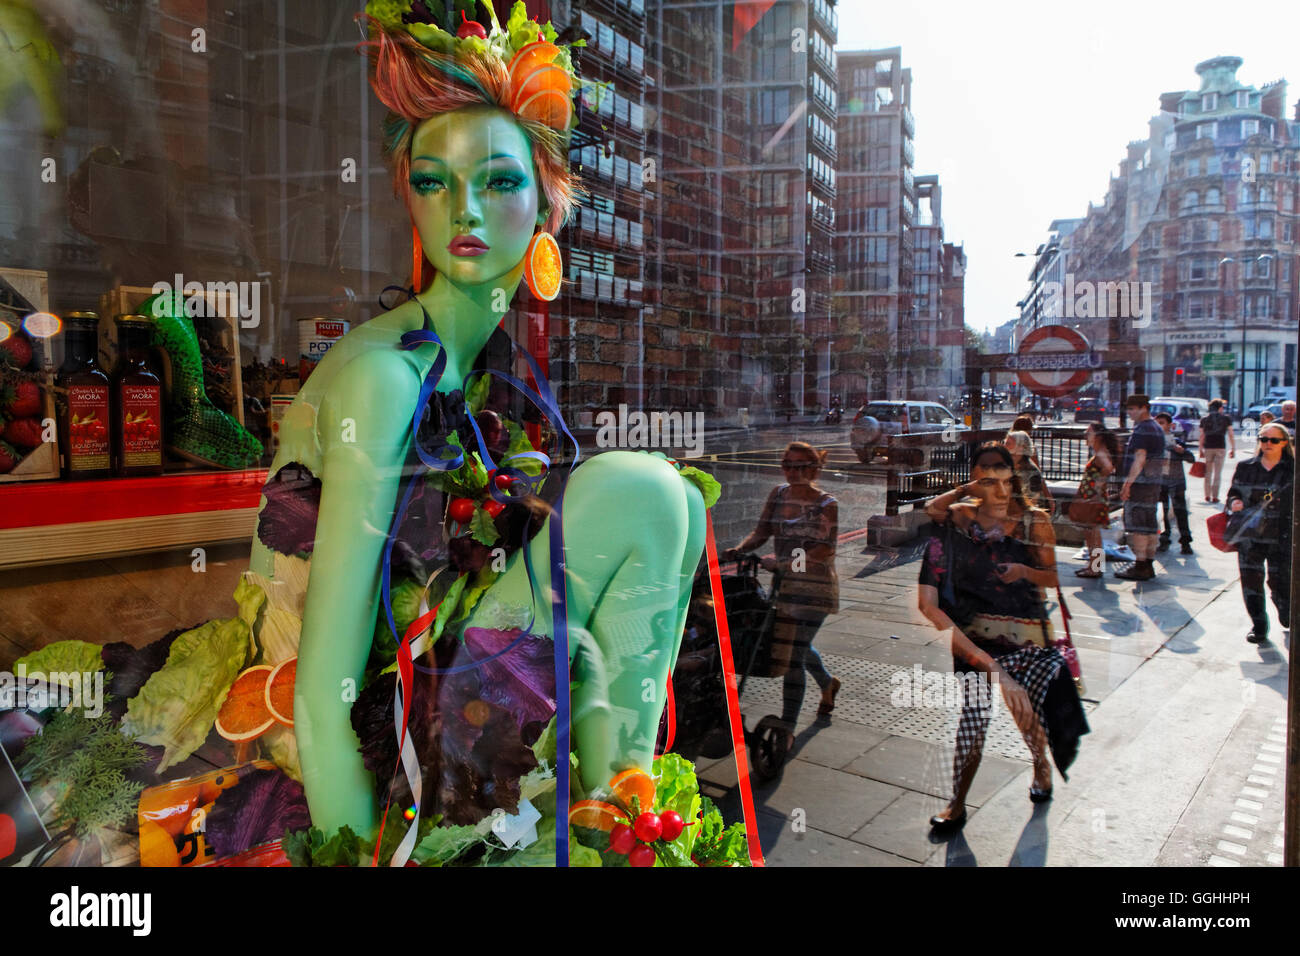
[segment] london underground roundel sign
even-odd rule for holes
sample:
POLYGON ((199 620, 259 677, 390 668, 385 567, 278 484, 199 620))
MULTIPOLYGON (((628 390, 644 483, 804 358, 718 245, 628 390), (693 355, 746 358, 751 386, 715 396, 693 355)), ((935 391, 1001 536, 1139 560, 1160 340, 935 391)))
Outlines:
POLYGON ((1101 366, 1101 357, 1091 349, 1087 339, 1074 329, 1059 325, 1039 327, 1025 337, 1016 353, 1007 364, 1017 373, 1023 386, 1035 394, 1050 398, 1061 397, 1076 391, 1090 380, 1093 371, 1101 366))

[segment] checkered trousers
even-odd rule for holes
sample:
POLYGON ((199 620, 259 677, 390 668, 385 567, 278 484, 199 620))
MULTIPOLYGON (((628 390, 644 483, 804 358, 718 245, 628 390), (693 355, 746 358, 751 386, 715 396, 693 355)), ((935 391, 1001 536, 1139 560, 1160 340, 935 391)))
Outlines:
MULTIPOLYGON (((1030 645, 1002 655, 994 655, 999 665, 1026 690, 1041 726, 1046 730, 1044 704, 1049 685, 1066 661, 1057 649, 1030 645)), ((954 757, 954 792, 970 760, 979 760, 993 712, 992 694, 1001 694, 1000 687, 981 682, 981 688, 969 683, 964 694, 962 711, 958 727, 954 757)))

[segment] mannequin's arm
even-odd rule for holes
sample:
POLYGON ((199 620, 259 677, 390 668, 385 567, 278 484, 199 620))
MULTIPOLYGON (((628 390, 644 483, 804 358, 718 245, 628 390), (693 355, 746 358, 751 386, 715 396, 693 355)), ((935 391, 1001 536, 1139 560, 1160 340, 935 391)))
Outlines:
POLYGON ((413 358, 400 352, 372 351, 354 359, 338 372, 320 405, 317 430, 323 454, 322 492, 304 614, 295 691, 295 724, 305 789, 314 825, 327 832, 346 824, 365 837, 376 822, 372 786, 357 749, 358 744, 350 723, 350 706, 358 693, 370 647, 379 596, 382 551, 396 506, 401 470, 410 437, 410 415, 421 382, 413 358))

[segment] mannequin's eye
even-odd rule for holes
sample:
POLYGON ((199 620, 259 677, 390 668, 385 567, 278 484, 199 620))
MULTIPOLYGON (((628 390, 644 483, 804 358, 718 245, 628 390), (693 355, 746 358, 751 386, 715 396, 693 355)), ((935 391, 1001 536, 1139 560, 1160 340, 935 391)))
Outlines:
POLYGON ((426 195, 442 191, 446 187, 439 176, 429 174, 413 174, 409 181, 412 188, 419 194, 426 195))
POLYGON ((492 176, 487 183, 488 188, 500 192, 516 192, 524 186, 525 180, 520 176, 508 174, 498 174, 492 176))

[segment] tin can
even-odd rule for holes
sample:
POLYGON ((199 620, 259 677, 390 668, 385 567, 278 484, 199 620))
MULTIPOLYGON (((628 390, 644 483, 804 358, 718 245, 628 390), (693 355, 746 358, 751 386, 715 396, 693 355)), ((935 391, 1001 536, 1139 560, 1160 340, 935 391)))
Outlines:
POLYGON ((270 410, 271 445, 270 452, 273 457, 278 451, 280 440, 280 425, 284 415, 295 399, 295 395, 274 394, 270 396, 271 405, 270 410))
POLYGON ((300 320, 299 325, 300 358, 299 369, 299 382, 305 382, 312 371, 330 348, 349 331, 349 323, 341 320, 321 317, 300 320))

